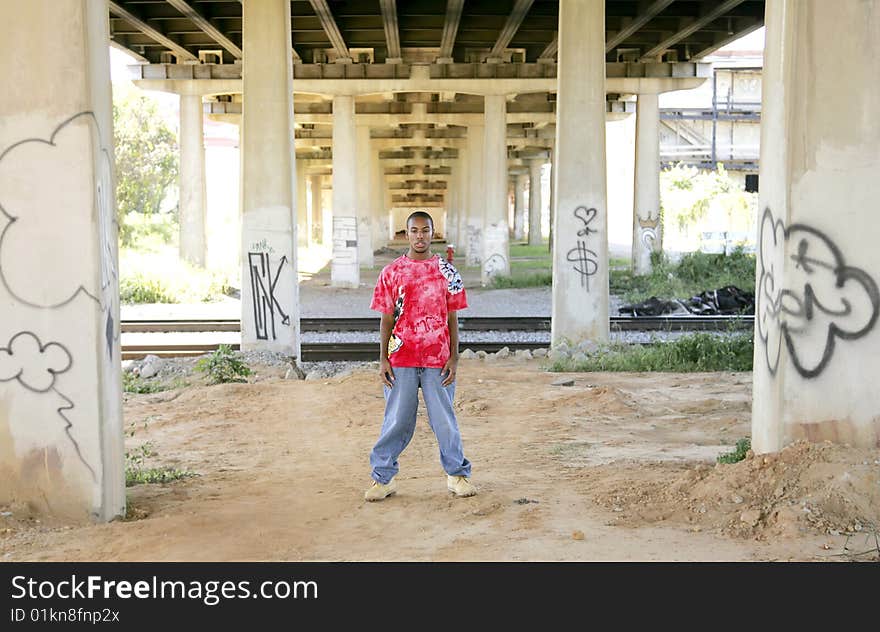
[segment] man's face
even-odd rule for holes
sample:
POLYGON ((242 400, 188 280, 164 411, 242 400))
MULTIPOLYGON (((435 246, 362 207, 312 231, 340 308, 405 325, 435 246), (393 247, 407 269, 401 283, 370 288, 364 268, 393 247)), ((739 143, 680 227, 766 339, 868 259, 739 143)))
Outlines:
POLYGON ((433 229, 430 221, 421 217, 416 217, 409 221, 407 232, 407 236, 411 249, 417 253, 424 253, 428 251, 430 247, 431 240, 433 236, 433 229))

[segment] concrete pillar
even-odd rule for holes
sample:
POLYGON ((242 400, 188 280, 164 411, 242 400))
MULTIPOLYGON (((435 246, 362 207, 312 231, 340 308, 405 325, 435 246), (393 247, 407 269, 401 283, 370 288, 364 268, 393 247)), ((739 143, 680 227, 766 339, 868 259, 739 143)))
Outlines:
POLYGON ((519 174, 515 176, 514 191, 514 239, 518 241, 522 240, 525 235, 524 229, 525 225, 525 187, 530 178, 525 174, 519 174))
POLYGON ((358 241, 359 236, 357 202, 357 147, 354 96, 333 96, 333 165, 332 188, 333 254, 331 264, 331 285, 338 287, 346 287, 357 288, 360 283, 358 241))
POLYGON ((488 95, 484 97, 485 139, 483 151, 485 191, 483 249, 482 271, 481 278, 483 285, 489 285, 494 276, 510 276, 507 189, 506 101, 504 95, 488 95))
POLYGON ((660 196, 659 176, 660 166, 659 139, 659 114, 658 95, 654 93, 639 93, 637 100, 633 219, 632 248, 632 262, 634 275, 650 274, 651 268, 651 252, 661 251, 660 196))
POLYGON ((200 94, 180 94, 180 161, 179 184, 180 189, 179 226, 179 256, 197 266, 204 267, 206 258, 206 203, 205 164, 202 99, 200 94))
POLYGON ((552 148, 550 152, 549 171, 548 211, 550 217, 549 226, 548 246, 551 252, 552 251, 553 245, 553 218, 555 206, 555 152, 552 148))
POLYGON ((6 93, 0 105, 0 301, 3 305, 0 332, 0 506, 13 502, 29 511, 72 519, 105 521, 125 514, 123 426, 121 399, 116 209, 114 186, 114 155, 106 3, 36 0, 26 3, 5 3, 0 28, 5 53, 0 54, 0 70, 6 93))
POLYGON ((371 242, 373 251, 385 247, 389 241, 390 223, 390 218, 385 198, 385 186, 384 167, 376 151, 371 149, 371 155, 370 159, 372 183, 371 194, 372 223, 371 242))
POLYGON ((290 34, 290 3, 286 0, 243 3, 243 52, 242 178, 243 198, 242 234, 243 254, 242 293, 242 348, 278 352, 300 358, 299 307, 296 252, 296 183, 293 139, 292 58, 290 34))
POLYGON ((484 229, 484 217, 483 208, 486 200, 485 193, 484 170, 483 166, 484 126, 480 125, 473 125, 468 128, 467 145, 468 178, 469 176, 466 216, 465 239, 462 244, 465 248, 465 261, 467 266, 473 266, 480 265, 483 257, 484 229))
POLYGON ((374 181, 372 175, 373 163, 378 160, 378 154, 372 151, 369 125, 356 125, 356 178, 355 193, 357 218, 358 264, 369 267, 373 266, 372 229, 374 201, 375 197, 372 192, 374 181))
POLYGON ((307 175, 304 163, 295 165, 296 181, 296 202, 297 247, 308 247, 311 233, 310 216, 308 211, 307 188, 307 175))
POLYGON ((317 174, 310 175, 311 217, 311 231, 310 235, 312 244, 324 243, 323 238, 323 208, 322 185, 322 177, 317 174))
POLYGON ((877 325, 880 306, 880 251, 877 247, 877 200, 880 196, 880 92, 876 88, 880 80, 880 2, 830 3, 817 0, 768 0, 766 7, 766 36, 761 133, 759 227, 756 279, 756 321, 753 380, 752 447, 758 453, 777 451, 796 439, 827 440, 873 449, 880 443, 880 394, 874 377, 880 374, 880 337, 877 325))
POLYGON ((538 159, 534 159, 529 162, 529 217, 528 244, 531 246, 541 245, 542 241, 541 228, 541 216, 542 206, 541 185, 542 161, 538 159))
POLYGON ((458 238, 461 222, 463 201, 462 196, 462 168, 461 159, 453 161, 447 185, 446 196, 447 217, 446 230, 446 234, 447 244, 454 246, 456 257, 459 253, 459 243, 458 238))
POLYGON ((551 337, 553 345, 565 339, 575 343, 582 340, 607 341, 609 331, 608 260, 607 233, 605 145, 605 0, 560 0, 559 17, 557 120, 555 147, 555 190, 552 304, 551 337))

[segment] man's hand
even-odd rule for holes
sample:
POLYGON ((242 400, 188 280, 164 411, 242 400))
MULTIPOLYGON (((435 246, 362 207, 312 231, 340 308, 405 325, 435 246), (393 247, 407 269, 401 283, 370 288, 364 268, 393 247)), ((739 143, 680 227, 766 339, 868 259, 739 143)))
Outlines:
POLYGON ((384 357, 380 362, 380 378, 383 384, 389 388, 393 388, 393 382, 395 378, 393 370, 387 357, 384 357))
POLYGON ((456 376, 458 357, 450 357, 445 364, 441 371, 441 376, 446 375, 442 383, 444 387, 448 386, 454 382, 456 376))

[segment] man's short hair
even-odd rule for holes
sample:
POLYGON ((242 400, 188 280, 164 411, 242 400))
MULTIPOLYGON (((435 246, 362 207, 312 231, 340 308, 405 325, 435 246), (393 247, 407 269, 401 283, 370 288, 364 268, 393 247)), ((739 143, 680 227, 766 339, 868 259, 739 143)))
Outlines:
POLYGON ((411 219, 419 218, 423 218, 429 222, 432 230, 434 229, 433 220, 431 216, 427 212, 423 211, 415 211, 409 215, 406 221, 406 226, 408 230, 410 223, 411 219))

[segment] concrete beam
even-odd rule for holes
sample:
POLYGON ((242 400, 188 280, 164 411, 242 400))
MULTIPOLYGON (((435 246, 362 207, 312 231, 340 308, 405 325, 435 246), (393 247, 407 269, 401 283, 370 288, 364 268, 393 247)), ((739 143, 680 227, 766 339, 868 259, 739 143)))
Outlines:
POLYGON ((538 59, 540 63, 543 59, 545 62, 549 62, 555 59, 557 53, 558 47, 558 33, 541 53, 540 52, 538 59))
POLYGON ((341 34, 326 0, 309 0, 322 25, 322 26, 338 56, 340 62, 346 62, 351 63, 350 53, 344 39, 341 34))
POLYGON ((400 63, 402 60, 400 45, 398 21, 396 9, 396 0, 380 0, 380 4, 383 20, 384 29, 386 38, 388 53, 386 63, 400 63))
POLYGON ((500 59, 504 51, 517 32, 535 0, 515 0, 514 5, 502 30, 489 55, 489 59, 500 59))
POLYGON ((642 0, 638 6, 638 14, 629 24, 618 32, 612 37, 606 41, 605 52, 608 53, 616 48, 629 37, 639 30, 653 18, 671 4, 675 0, 656 0, 648 1, 642 0))
POLYGON ((438 59, 438 63, 452 63, 452 53, 463 8, 464 0, 447 0, 447 5, 446 16, 442 35, 440 51, 438 59))
POLYGON ((709 23, 741 4, 745 0, 727 0, 719 4, 715 1, 701 3, 701 17, 688 22, 685 26, 674 33, 643 54, 640 61, 655 59, 659 57, 668 49, 709 23))
POLYGON ((735 18, 733 21, 733 33, 722 37, 716 37, 712 45, 707 47, 693 55, 692 59, 699 59, 711 54, 730 43, 737 40, 762 27, 765 24, 763 18, 749 21, 743 18, 735 18))
POLYGON ((160 31, 151 26, 116 2, 110 1, 108 4, 110 12, 126 21, 146 35, 175 53, 179 57, 191 61, 198 61, 198 58, 186 49, 160 31))
POLYGON ((199 28, 213 39, 221 46, 229 52, 237 59, 242 59, 242 50, 207 19, 198 12, 185 0, 166 0, 170 4, 199 28))
MULTIPOLYGON (((545 92, 556 93, 558 84, 554 64, 494 64, 495 67, 515 66, 522 76, 509 78, 483 78, 475 68, 486 64, 436 64, 412 66, 409 78, 353 78, 315 79, 295 77, 296 93, 323 95, 362 95, 405 92, 454 92, 477 95, 512 95, 545 92), (552 70, 535 70, 539 65, 552 70)), ((182 81, 193 81, 186 89, 203 95, 241 93, 241 66, 237 64, 150 64, 129 66, 130 78, 141 89, 179 93, 185 89, 178 84, 182 81)), ((664 63, 624 63, 608 62, 606 66, 605 92, 616 94, 660 93, 697 87, 711 75, 711 64, 688 62, 664 63)), ((355 66, 380 66, 359 64, 355 66)), ((312 64, 296 65, 306 67, 312 64)))

